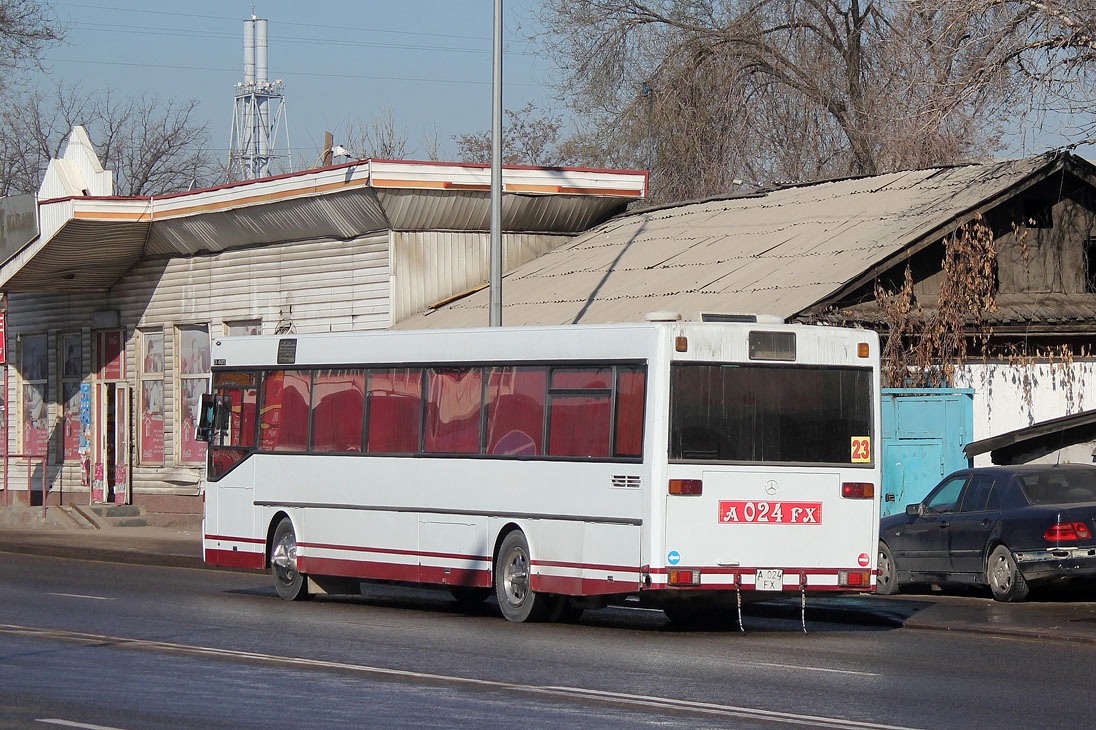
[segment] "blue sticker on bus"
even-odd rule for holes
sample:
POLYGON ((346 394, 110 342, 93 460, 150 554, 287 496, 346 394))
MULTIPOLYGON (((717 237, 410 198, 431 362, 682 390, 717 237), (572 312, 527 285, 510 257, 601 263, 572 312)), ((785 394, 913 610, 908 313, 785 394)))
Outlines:
POLYGON ((667 562, 671 565, 675 565, 679 563, 681 558, 679 552, 675 550, 676 551, 670 551, 667 555, 667 562))

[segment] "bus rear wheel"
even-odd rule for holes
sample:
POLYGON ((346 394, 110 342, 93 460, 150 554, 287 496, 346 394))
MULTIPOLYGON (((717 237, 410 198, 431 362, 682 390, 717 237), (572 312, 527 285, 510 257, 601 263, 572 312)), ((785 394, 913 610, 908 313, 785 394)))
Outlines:
POLYGON ((290 518, 283 518, 276 527, 272 542, 270 557, 270 568, 277 594, 285 600, 303 600, 309 598, 307 578, 297 570, 297 543, 293 526, 290 518))
POLYGON ((503 617, 512 622, 535 622, 549 620, 558 615, 560 605, 558 597, 547 594, 538 594, 531 589, 531 569, 529 549, 527 540, 521 531, 515 530, 505 537, 499 550, 494 569, 495 592, 503 617))

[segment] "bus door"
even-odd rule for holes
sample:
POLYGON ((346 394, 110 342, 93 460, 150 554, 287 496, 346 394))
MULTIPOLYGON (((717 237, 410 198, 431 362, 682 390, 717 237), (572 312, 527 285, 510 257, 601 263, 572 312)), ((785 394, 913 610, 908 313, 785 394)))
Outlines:
POLYGON ((95 355, 97 382, 94 387, 95 394, 92 429, 94 447, 92 457, 92 501, 100 503, 127 504, 130 499, 130 390, 125 380, 125 335, 123 330, 105 330, 95 332, 95 355))

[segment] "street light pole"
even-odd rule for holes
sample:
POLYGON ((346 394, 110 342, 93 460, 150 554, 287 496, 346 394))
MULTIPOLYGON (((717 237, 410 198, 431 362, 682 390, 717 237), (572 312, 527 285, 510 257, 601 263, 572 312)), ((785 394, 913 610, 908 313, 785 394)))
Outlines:
POLYGON ((494 0, 493 64, 492 147, 490 207, 490 327, 502 326, 502 289, 503 251, 501 230, 502 224, 502 179, 501 174, 502 138, 502 0, 494 0))

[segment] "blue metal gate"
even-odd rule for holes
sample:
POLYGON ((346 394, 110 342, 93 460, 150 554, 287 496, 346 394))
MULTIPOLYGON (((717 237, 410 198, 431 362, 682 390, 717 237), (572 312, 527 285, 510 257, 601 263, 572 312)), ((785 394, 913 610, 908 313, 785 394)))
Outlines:
POLYGON ((973 389, 949 389, 945 388, 905 389, 883 389, 881 411, 883 447, 881 515, 885 516, 903 510, 905 505, 918 502, 947 474, 970 465, 962 447, 973 439, 973 389))

